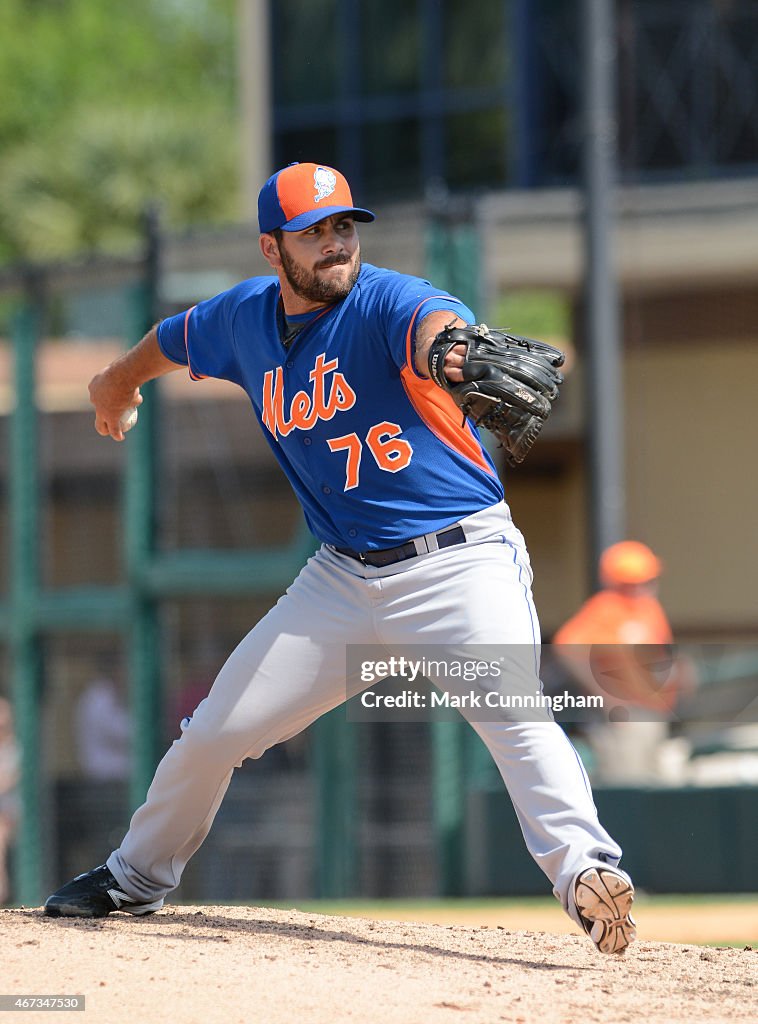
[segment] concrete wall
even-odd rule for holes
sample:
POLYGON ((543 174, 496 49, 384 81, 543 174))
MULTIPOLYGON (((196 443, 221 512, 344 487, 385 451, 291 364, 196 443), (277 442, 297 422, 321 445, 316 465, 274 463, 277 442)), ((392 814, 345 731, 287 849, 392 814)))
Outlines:
POLYGON ((659 551, 667 567, 662 593, 673 620, 686 628, 742 625, 758 633, 758 535, 755 516, 758 509, 758 402, 755 395, 758 378, 758 329, 754 344, 722 338, 713 348, 698 343, 690 348, 649 349, 630 353, 627 359, 627 443, 628 519, 635 533, 659 551))
MULTIPOLYGON (((758 534, 755 528, 758 497, 758 297, 753 291, 719 291, 629 296, 625 310, 625 392, 627 517, 628 535, 650 544, 667 565, 660 594, 678 634, 701 638, 735 635, 758 638, 758 534)), ((583 413, 580 356, 575 379, 569 378, 571 412, 560 432, 561 441, 551 440, 549 430, 523 466, 506 475, 509 502, 529 545, 536 574, 535 593, 546 637, 562 623, 588 593, 591 566, 587 563, 586 488, 581 441, 583 413)))

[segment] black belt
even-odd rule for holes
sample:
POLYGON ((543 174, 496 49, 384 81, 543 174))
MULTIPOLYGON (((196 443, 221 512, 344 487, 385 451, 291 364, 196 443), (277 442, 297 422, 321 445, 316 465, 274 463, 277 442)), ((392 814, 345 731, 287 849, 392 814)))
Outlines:
POLYGON ((341 554, 346 555, 372 567, 384 567, 438 549, 446 548, 466 541, 465 533, 461 525, 457 524, 443 530, 438 533, 426 535, 416 541, 412 540, 397 547, 364 552, 358 552, 348 548, 333 546, 334 550, 341 554), (428 546, 427 537, 434 538, 432 545, 428 546))

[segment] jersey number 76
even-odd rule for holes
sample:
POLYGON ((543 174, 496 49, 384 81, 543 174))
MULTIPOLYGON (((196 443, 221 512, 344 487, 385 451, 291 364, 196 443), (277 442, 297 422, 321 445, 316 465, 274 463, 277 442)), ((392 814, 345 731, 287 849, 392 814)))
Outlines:
MULTIPOLYGON (((397 435, 401 433, 401 427, 395 423, 384 421, 371 427, 366 435, 365 443, 381 471, 394 473, 406 468, 412 459, 413 449, 409 442, 403 439, 398 439, 397 435)), ((364 444, 355 432, 327 440, 327 444, 332 452, 345 450, 347 454, 345 491, 355 488, 359 485, 360 467, 364 444)))

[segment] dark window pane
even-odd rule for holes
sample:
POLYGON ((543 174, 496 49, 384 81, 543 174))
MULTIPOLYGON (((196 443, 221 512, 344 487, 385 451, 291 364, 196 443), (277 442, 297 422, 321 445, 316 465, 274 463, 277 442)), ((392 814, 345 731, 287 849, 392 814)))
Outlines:
POLYGON ((450 115, 446 118, 447 183, 451 188, 464 188, 482 186, 504 186, 507 174, 507 112, 501 108, 474 113, 450 115))
POLYGON ((406 92, 418 89, 420 80, 420 43, 419 0, 363 0, 362 9, 361 41, 362 90, 367 96, 390 92, 406 92))
POLYGON ((338 49, 340 40, 337 18, 337 0, 277 0, 272 6, 274 48, 273 57, 276 103, 285 104, 311 101, 318 102, 334 99, 338 90, 338 49))
POLYGON ((444 84, 449 87, 460 88, 475 86, 497 86, 505 81, 509 58, 504 28, 505 6, 502 0, 448 0, 443 6, 443 41, 444 53, 439 56, 444 62, 444 84))
POLYGON ((416 118, 394 122, 384 122, 365 125, 362 130, 364 186, 366 194, 373 201, 374 197, 389 197, 406 195, 421 190, 419 126, 416 118))
POLYGON ((276 167, 283 167, 294 161, 322 163, 331 166, 339 166, 337 151, 336 130, 332 127, 284 132, 279 134, 276 140, 276 167))
POLYGON ((579 9, 576 3, 565 4, 562 0, 547 0, 535 10, 536 66, 535 84, 538 90, 534 103, 536 107, 537 148, 540 184, 565 183, 577 174, 579 165, 581 136, 580 114, 581 56, 579 9))

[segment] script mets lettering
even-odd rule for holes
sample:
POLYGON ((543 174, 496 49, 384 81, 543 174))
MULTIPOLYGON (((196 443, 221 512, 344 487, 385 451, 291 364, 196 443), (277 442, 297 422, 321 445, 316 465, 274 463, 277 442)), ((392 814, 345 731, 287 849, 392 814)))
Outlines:
POLYGON ((274 436, 286 436, 294 429, 310 430, 318 420, 329 420, 339 411, 350 409, 356 403, 356 396, 343 374, 337 372, 338 359, 326 361, 326 356, 322 352, 316 359, 314 368, 308 376, 313 383, 312 395, 303 390, 298 392, 291 399, 288 414, 285 409, 283 367, 265 373, 263 386, 262 421, 274 436), (332 373, 328 395, 325 377, 332 373))

